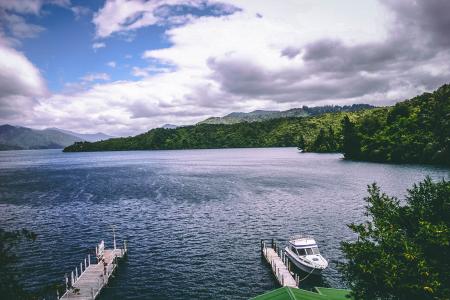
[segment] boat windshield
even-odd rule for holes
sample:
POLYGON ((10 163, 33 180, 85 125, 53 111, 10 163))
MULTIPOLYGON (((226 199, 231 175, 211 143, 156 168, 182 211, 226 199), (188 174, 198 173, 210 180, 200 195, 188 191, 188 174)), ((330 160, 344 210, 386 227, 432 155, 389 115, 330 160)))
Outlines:
POLYGON ((302 256, 306 255, 306 253, 305 249, 295 249, 297 250, 297 254, 300 256, 302 256))
POLYGON ((311 247, 313 248, 298 249, 299 253, 300 251, 304 251, 302 252, 306 254, 298 254, 301 255, 319 255, 320 253, 318 247, 311 247))

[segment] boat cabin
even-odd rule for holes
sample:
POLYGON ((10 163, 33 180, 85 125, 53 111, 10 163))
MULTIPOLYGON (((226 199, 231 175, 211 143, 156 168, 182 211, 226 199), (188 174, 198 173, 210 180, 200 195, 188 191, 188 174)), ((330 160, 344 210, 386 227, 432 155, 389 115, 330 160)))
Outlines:
POLYGON ((300 256, 313 255, 319 255, 320 253, 317 245, 314 239, 308 238, 300 238, 302 239, 297 239, 289 241, 289 249, 296 254, 300 256))

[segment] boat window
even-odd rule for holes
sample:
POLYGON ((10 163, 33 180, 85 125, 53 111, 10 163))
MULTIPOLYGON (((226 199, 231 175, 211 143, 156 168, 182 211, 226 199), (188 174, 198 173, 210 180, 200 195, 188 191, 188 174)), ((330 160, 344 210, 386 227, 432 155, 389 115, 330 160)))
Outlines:
POLYGON ((305 249, 307 253, 307 255, 312 255, 313 253, 311 249, 312 248, 307 248, 305 249))
POLYGON ((306 255, 306 253, 305 249, 297 249, 298 253, 298 255, 302 256, 306 255))
POLYGON ((312 248, 313 254, 318 255, 320 254, 318 247, 314 247, 312 248))

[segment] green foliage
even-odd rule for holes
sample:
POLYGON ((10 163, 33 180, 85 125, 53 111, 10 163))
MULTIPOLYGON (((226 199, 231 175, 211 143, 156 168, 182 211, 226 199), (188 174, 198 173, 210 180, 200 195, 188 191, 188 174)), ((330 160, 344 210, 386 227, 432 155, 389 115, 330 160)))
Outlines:
POLYGON ((315 138, 313 142, 306 146, 306 151, 322 153, 337 152, 340 150, 341 146, 335 135, 333 128, 330 125, 327 130, 320 128, 319 132, 315 138))
POLYGON ((346 115, 342 121, 343 143, 343 148, 344 156, 347 158, 359 158, 360 154, 360 140, 356 132, 354 122, 353 124, 350 120, 348 116, 347 117, 346 115))
POLYGON ((398 103, 392 107, 370 110, 361 118, 355 118, 353 123, 349 120, 345 120, 343 126, 344 145, 343 151, 346 158, 372 161, 402 163, 426 163, 450 165, 450 85, 444 85, 433 93, 426 93, 409 100, 398 103))
MULTIPOLYGON (((376 108, 348 112, 326 113, 318 116, 295 118, 280 118, 257 122, 242 122, 229 125, 221 124, 201 124, 170 129, 158 128, 134 137, 111 139, 94 143, 80 142, 65 148, 65 152, 88 151, 179 149, 228 148, 251 147, 277 147, 296 146, 307 152, 343 152, 347 159, 400 163, 429 163, 450 165, 450 85, 444 85, 433 93, 426 93, 410 100, 399 103, 392 107, 376 108)), ((301 108, 305 111, 310 108, 301 108)), ((264 114, 258 111, 258 115, 264 114)))
POLYGON ((353 296, 358 299, 450 299, 450 261, 448 257, 450 250, 450 182, 444 181, 433 183, 429 177, 408 191, 405 203, 380 192, 376 184, 369 186, 369 197, 366 198, 367 204, 366 210, 369 220, 361 224, 352 224, 348 226, 358 235, 358 242, 342 242, 342 249, 348 261, 340 267, 353 292, 353 296))
MULTIPOLYGON (((314 151, 318 148, 323 148, 323 152, 334 152, 339 150, 341 137, 340 122, 347 113, 334 113, 314 117, 292 118, 282 118, 250 123, 243 122, 229 125, 219 124, 202 124, 191 126, 179 127, 175 129, 165 129, 161 128, 153 129, 146 133, 133 137, 111 139, 94 143, 82 142, 76 143, 64 149, 65 152, 86 151, 131 150, 189 149, 222 148, 269 147, 295 147, 302 143, 307 151, 314 151), (323 139, 315 143, 322 128, 324 132, 323 139)), ((365 112, 359 111, 351 113, 355 117, 365 112)))

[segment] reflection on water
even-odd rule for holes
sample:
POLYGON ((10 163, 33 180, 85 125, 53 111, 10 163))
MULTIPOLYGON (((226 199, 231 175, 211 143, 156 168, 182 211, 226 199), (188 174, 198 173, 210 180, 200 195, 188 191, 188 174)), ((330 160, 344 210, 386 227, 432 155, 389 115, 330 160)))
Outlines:
POLYGON ((10 228, 25 227, 39 233, 39 238, 32 246, 21 250, 25 258, 34 257, 23 261, 21 267, 27 275, 26 280, 31 287, 61 279, 91 250, 100 239, 105 239, 108 247, 112 246, 111 224, 115 224, 118 237, 129 240, 129 256, 101 299, 246 299, 277 287, 268 267, 260 257, 258 241, 262 238, 274 238, 284 242, 292 235, 308 232, 318 241, 322 255, 332 262, 321 278, 310 277, 302 284, 305 288, 315 285, 338 287, 344 286, 333 262, 343 259, 338 243, 354 238, 345 224, 362 220, 366 185, 375 181, 389 194, 401 197, 411 185, 429 175, 433 178, 449 178, 449 169, 426 166, 406 166, 343 161, 338 154, 300 154, 293 148, 274 148, 270 149, 248 149, 79 153, 63 153, 58 150, 0 152, 0 226, 10 228))

